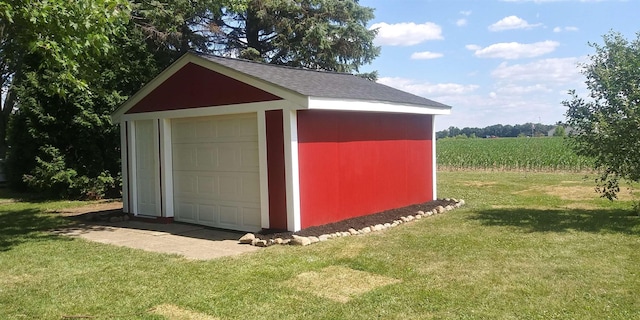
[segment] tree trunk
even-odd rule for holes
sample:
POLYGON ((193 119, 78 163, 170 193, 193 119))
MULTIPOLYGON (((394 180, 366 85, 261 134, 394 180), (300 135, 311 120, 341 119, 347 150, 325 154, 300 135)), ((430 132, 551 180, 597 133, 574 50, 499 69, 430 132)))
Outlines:
POLYGON ((15 103, 15 94, 13 89, 9 89, 5 98, 4 102, 0 111, 0 159, 4 159, 8 150, 7 137, 8 123, 14 107, 15 103))

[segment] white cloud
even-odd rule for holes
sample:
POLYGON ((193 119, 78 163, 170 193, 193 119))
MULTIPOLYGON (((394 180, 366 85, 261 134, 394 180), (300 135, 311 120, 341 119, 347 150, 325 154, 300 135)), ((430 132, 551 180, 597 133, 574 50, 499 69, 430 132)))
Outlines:
POLYGON ((530 24, 525 20, 513 15, 504 18, 493 24, 487 28, 491 31, 500 31, 516 29, 529 29, 543 25, 541 24, 530 24))
POLYGON ((524 86, 509 84, 498 88, 497 90, 500 94, 509 95, 524 95, 534 93, 549 93, 554 91, 544 84, 522 85, 524 86))
POLYGON ((425 52, 416 52, 411 55, 411 59, 418 60, 436 59, 437 58, 443 57, 443 55, 442 53, 438 53, 427 51, 423 51, 425 52))
POLYGON ((471 15, 472 11, 468 10, 462 10, 464 11, 460 11, 460 14, 465 15, 463 16, 467 16, 471 15))
POLYGON ((584 78, 578 65, 584 58, 569 57, 571 58, 556 58, 544 59, 524 64, 518 64, 510 65, 506 62, 501 63, 496 69, 492 71, 491 76, 505 83, 513 84, 514 82, 541 83, 552 83, 558 85, 573 84, 583 82, 584 78))
POLYGON ((463 18, 456 20, 456 25, 459 26, 463 26, 467 25, 467 20, 463 18))
POLYGON ((379 45, 400 46, 411 46, 430 40, 438 40, 443 39, 441 27, 434 23, 428 22, 421 24, 417 24, 412 22, 406 23, 389 24, 382 22, 371 25, 370 29, 378 29, 378 33, 375 39, 375 43, 379 45))
POLYGON ((524 44, 515 42, 503 43, 496 43, 484 48, 482 48, 476 45, 467 45, 466 49, 474 51, 475 56, 481 58, 491 58, 514 59, 537 57, 554 51, 559 45, 559 43, 554 41, 545 41, 528 44, 524 44))
POLYGON ((574 32, 579 30, 579 28, 572 26, 568 26, 564 27, 555 27, 553 30, 553 32, 557 32, 556 33, 565 31, 568 32, 574 32))
POLYGON ((467 85, 452 83, 442 83, 434 84, 427 82, 421 82, 414 80, 396 77, 382 77, 378 79, 378 83, 380 83, 392 87, 408 92, 431 99, 436 99, 437 96, 458 95, 464 95, 473 92, 480 87, 477 85, 467 85))

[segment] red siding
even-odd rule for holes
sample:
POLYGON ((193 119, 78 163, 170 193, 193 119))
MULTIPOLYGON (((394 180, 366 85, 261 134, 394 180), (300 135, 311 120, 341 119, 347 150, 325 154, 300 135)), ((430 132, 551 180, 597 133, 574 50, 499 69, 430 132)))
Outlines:
POLYGON ((301 220, 301 228, 323 224, 432 200, 432 140, 431 115, 375 113, 328 111, 306 111, 298 111, 298 126, 301 220))
POLYGON ((280 100, 281 98, 247 84, 192 63, 188 63, 143 98, 126 113, 138 113, 154 111, 163 111, 210 106, 217 106, 267 101, 280 100))
POLYGON ((283 110, 272 110, 265 113, 266 125, 267 151, 268 175, 269 203, 269 228, 274 229, 287 230, 287 215, 286 192, 285 167, 284 144, 283 119, 283 110))

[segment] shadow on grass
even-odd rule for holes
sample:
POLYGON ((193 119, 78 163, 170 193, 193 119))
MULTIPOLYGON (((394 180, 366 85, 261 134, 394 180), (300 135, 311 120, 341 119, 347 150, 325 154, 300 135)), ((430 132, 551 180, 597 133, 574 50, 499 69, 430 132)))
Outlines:
POLYGON ((640 217, 634 212, 630 210, 625 210, 603 209, 599 210, 567 209, 548 210, 524 208, 511 208, 507 209, 491 209, 478 211, 476 215, 471 218, 478 220, 484 225, 491 226, 510 226, 520 228, 526 231, 533 232, 565 232, 573 230, 577 231, 597 233, 620 233, 634 235, 640 235, 640 217))
POLYGON ((43 214, 40 210, 34 209, 25 209, 23 210, 16 210, 6 211, 0 210, 0 252, 9 250, 13 247, 25 242, 30 242, 54 239, 59 237, 45 231, 54 228, 69 224, 69 221, 47 214, 43 214))

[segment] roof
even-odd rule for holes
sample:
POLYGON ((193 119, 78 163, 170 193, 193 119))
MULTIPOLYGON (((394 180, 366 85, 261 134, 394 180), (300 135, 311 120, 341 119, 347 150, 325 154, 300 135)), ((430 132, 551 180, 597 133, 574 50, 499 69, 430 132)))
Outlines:
POLYGON ((255 62, 246 60, 194 53, 199 56, 213 62, 256 78, 309 97, 357 100, 377 101, 426 106, 446 109, 450 109, 450 106, 397 89, 351 74, 303 69, 255 62))
MULTIPOLYGON (((127 112, 166 81, 189 64, 195 64, 220 74, 245 83, 286 100, 288 104, 279 103, 276 107, 294 110, 313 109, 377 112, 390 112, 428 114, 450 114, 451 107, 447 105, 369 80, 352 74, 304 69, 269 64, 233 58, 229 58, 193 52, 187 52, 116 109, 111 115, 114 122, 119 122, 125 114, 128 119, 154 118, 154 112, 146 112, 127 114, 127 112)), ((194 111, 196 108, 163 111, 177 116, 176 112, 181 111, 191 114, 212 113, 220 114, 238 112, 253 112, 261 108, 273 108, 267 103, 260 106, 248 104, 244 105, 212 106, 215 110, 210 107, 206 110, 194 111)))

